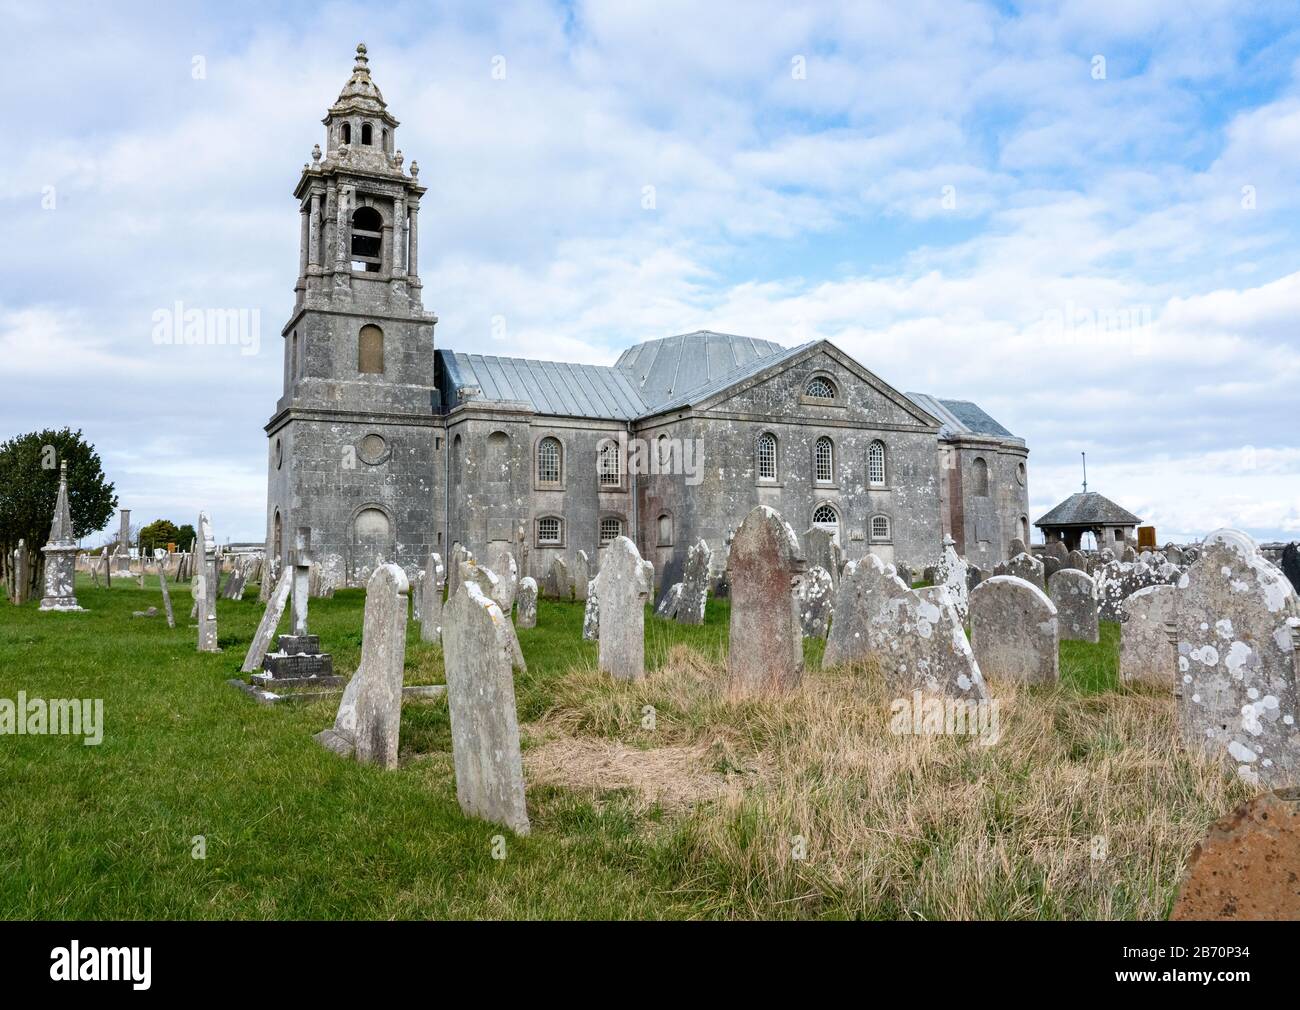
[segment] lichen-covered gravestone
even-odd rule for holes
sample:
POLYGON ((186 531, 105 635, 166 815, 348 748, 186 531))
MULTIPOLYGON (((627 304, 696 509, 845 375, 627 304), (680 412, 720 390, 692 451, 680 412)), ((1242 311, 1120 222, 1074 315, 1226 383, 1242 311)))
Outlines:
POLYGON ((581 594, 585 600, 582 636, 585 641, 598 641, 599 635, 600 613, 597 580, 591 579, 581 594))
POLYGON ((644 614, 652 589, 653 567, 642 559, 634 543, 626 536, 618 536, 608 545, 594 584, 595 593, 599 601, 599 668, 617 680, 638 680, 644 677, 644 614))
POLYGON ((376 567, 367 583, 360 665, 344 691, 334 726, 315 736, 324 747, 344 756, 355 756, 357 762, 375 764, 393 770, 398 764, 401 705, 407 622, 409 609, 407 576, 399 566, 387 562, 376 567))
POLYGON ((199 516, 195 549, 195 568, 193 586, 195 601, 195 615, 198 621, 197 652, 219 652, 216 611, 216 547, 209 517, 205 512, 200 512, 199 516))
MULTIPOLYGON (((460 568, 460 583, 475 583, 495 603, 498 591, 499 579, 493 571, 471 560, 467 562, 462 562, 460 568)), ((506 631, 511 649, 512 662, 515 669, 527 671, 526 663, 514 624, 510 621, 507 613, 506 631)))
POLYGON ((1015 577, 1030 583, 1045 593, 1046 586, 1043 563, 1028 553, 1022 553, 1013 557, 1007 562, 1005 575, 1015 577))
POLYGON ((683 569, 682 588, 675 618, 678 623, 693 625, 703 624, 706 608, 712 552, 704 540, 700 539, 688 549, 687 557, 683 569))
POLYGON ((774 509, 759 505, 749 512, 731 544, 727 570, 731 596, 728 672, 731 691, 740 695, 788 691, 799 686, 803 671, 802 635, 794 589, 796 578, 805 571, 806 564, 797 535, 774 509))
POLYGON ((840 570, 840 549, 832 532, 824 527, 814 526, 805 531, 803 538, 805 555, 809 568, 819 567, 831 575, 833 585, 838 586, 840 570))
POLYGON ((507 548, 502 548, 493 559, 492 569, 498 580, 497 585, 491 593, 492 597, 508 618, 512 613, 517 592, 518 574, 518 566, 512 553, 507 548))
POLYGON ((673 584, 664 595, 656 611, 656 616, 665 619, 675 619, 680 605, 680 601, 683 589, 681 582, 673 584))
POLYGON ((453 545, 449 560, 447 570, 447 583, 448 599, 458 591, 462 563, 474 563, 474 557, 463 545, 458 542, 453 545))
POLYGON ((421 640, 425 642, 438 642, 440 638, 442 619, 444 583, 445 575, 441 557, 436 553, 430 553, 426 562, 424 578, 420 588, 422 596, 420 611, 421 640))
MULTIPOLYGON (((503 824, 519 835, 528 835, 529 829, 507 619, 495 602, 476 583, 468 582, 449 600, 444 613, 443 641, 457 798, 464 814, 503 824)), ((534 581, 526 577, 520 584, 520 609, 524 607, 525 583, 534 581)))
POLYGON ((847 663, 876 663, 890 688, 901 693, 916 690, 956 698, 983 700, 988 695, 950 591, 946 584, 912 591, 897 577, 895 570, 873 555, 847 563, 834 601, 834 616, 822 664, 827 668, 847 663))
POLYGON ((1092 578, 1082 571, 1070 568, 1062 568, 1048 577, 1048 595, 1058 612, 1060 639, 1097 643, 1099 639, 1098 605, 1095 596, 1095 586, 1092 578))
POLYGON ((1300 624, 1300 600, 1282 572, 1262 557, 1251 537, 1237 530, 1221 529, 1206 537, 1199 560, 1180 578, 1174 621, 1178 668, 1177 694, 1181 729, 1187 742, 1228 760, 1247 783, 1271 788, 1296 785, 1300 774, 1300 737, 1297 733, 1296 637, 1300 624))
POLYGON ((1056 683, 1059 678, 1059 630, 1057 609, 1041 589, 1026 580, 1005 574, 985 580, 971 595, 971 645, 980 668, 986 678, 1031 683, 1056 683))
POLYGON ((799 580, 797 594, 802 632, 805 637, 826 638, 831 622, 834 598, 833 582, 829 573, 821 566, 812 566, 799 580))
POLYGON ((241 668, 241 673, 251 673, 261 668, 270 645, 271 640, 282 617, 292 589, 293 569, 286 567, 282 573, 272 593, 241 668))
POLYGON ((1156 585, 1142 588, 1122 602, 1124 620, 1121 626, 1120 677, 1123 682, 1147 682, 1171 688, 1175 685, 1176 660, 1166 625, 1173 619, 1178 589, 1170 585, 1156 585))
POLYGON ((966 561, 957 553, 954 540, 949 536, 945 536, 943 543, 943 551, 940 561, 935 567, 933 584, 947 586, 959 616, 963 622, 967 619, 969 590, 967 582, 968 570, 966 561))
MULTIPOLYGON (((42 549, 45 559, 44 594, 39 607, 41 611, 73 612, 82 610, 75 595, 75 558, 77 549, 70 511, 66 462, 61 462, 59 483, 54 514, 48 542, 42 549)), ((25 601, 27 576, 25 563, 19 576, 24 583, 20 597, 25 601)))
POLYGON ((520 579, 516 600, 517 605, 516 618, 516 626, 520 628, 535 628, 537 623, 537 605, 538 587, 536 581, 530 575, 520 579))
POLYGON ((553 598, 561 600, 572 600, 572 581, 569 576, 567 565, 563 558, 557 556, 553 559, 550 571, 549 593, 553 598))

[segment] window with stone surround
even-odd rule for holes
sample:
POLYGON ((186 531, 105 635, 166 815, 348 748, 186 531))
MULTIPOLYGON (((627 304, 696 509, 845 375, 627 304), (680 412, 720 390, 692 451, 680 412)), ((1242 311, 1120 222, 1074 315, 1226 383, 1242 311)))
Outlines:
POLYGON ((670 546, 673 542, 672 518, 670 514, 664 513, 659 516, 658 521, 658 546, 670 546))
POLYGON ((870 445, 868 455, 868 484, 879 486, 884 485, 886 481, 886 455, 884 443, 880 440, 875 440, 870 445))
POLYGON ((876 515, 871 518, 870 529, 871 539, 874 541, 886 541, 890 539, 890 521, 888 517, 881 515, 876 515))
POLYGON ((363 206, 356 209, 351 217, 351 259, 354 264, 353 269, 368 272, 380 272, 382 268, 382 251, 383 219, 378 210, 370 206, 363 206))
POLYGON ((560 441, 556 438, 549 436, 544 438, 538 443, 537 452, 537 482, 544 484, 560 484, 562 480, 562 447, 560 441))
POLYGON ((982 458, 976 457, 972 464, 972 493, 976 496, 987 496, 989 492, 989 479, 987 462, 982 458))
POLYGON ((599 484, 601 488, 618 488, 621 484, 621 469, 618 443, 607 440, 598 449, 597 467, 599 484))
POLYGON ((360 328, 358 340, 358 372, 368 374, 383 374, 385 370, 384 355, 384 335, 379 326, 368 324, 360 328))
POLYGON ((623 523, 621 519, 616 517, 605 517, 600 520, 599 529, 599 542, 601 547, 606 546, 623 533, 623 523))
POLYGON ((552 516, 538 518, 537 525, 537 542, 539 546, 557 546, 562 545, 562 519, 552 516))
POLYGON ((834 385, 828 378, 821 376, 815 376, 806 384, 804 396, 815 399, 834 400, 836 396, 836 390, 834 385))
POLYGON ((759 436, 757 444, 757 467, 759 480, 775 480, 777 476, 777 439, 771 432, 765 432, 759 436))
POLYGON ((817 439, 815 446, 815 482, 827 484, 834 482, 834 446, 832 440, 825 435, 817 439))

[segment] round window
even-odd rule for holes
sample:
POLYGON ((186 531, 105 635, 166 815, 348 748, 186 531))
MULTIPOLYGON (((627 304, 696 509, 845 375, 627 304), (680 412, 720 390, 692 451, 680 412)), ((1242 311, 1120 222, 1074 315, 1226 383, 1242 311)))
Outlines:
POLYGON ((278 470, 282 467, 283 459, 283 448, 281 439, 277 437, 274 444, 273 453, 275 465, 278 470))
POLYGON ((371 433, 362 438, 358 446, 358 453, 363 462, 373 465, 383 462, 388 458, 389 452, 386 442, 383 437, 375 433, 371 433))

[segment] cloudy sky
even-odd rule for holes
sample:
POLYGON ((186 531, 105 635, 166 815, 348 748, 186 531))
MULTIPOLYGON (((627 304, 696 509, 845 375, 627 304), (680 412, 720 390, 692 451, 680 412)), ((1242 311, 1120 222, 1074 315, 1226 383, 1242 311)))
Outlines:
POLYGON ((1080 451, 1087 451, 1090 485, 1156 525, 1163 540, 1235 524, 1266 540, 1300 536, 1300 24, 1294 4, 1105 0, 1061 4, 698 2, 347 4, 96 5, 0 1, 7 42, 0 77, 11 103, 0 195, 6 226, 0 289, 0 438, 46 426, 79 426, 97 447, 132 519, 189 521, 207 507, 221 541, 264 537, 266 424, 281 388, 281 337, 297 269, 298 211, 291 191, 364 39, 374 78, 401 124, 397 142, 430 189, 422 204, 420 268, 439 346, 609 364, 627 343, 703 327, 793 343, 829 338, 897 388, 974 400, 1029 443, 1032 518, 1078 488, 1080 451), (156 345, 153 314, 180 301, 187 307, 259 310, 261 349, 156 345))

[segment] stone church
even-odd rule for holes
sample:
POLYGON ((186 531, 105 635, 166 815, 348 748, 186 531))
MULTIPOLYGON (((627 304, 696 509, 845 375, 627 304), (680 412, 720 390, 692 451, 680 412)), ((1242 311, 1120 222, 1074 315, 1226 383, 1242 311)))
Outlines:
POLYGON ((626 349, 610 367, 502 357, 435 347, 436 316, 425 308, 419 270, 420 168, 396 147, 398 124, 370 76, 365 46, 360 44, 351 76, 323 120, 327 136, 297 182, 301 232, 294 311, 284 329, 283 392, 268 423, 268 557, 288 561, 298 526, 311 527, 313 553, 333 585, 362 585, 377 562, 394 561, 414 574, 433 550, 446 556, 457 541, 490 564, 506 547, 539 582, 557 555, 571 563, 580 549, 594 559, 611 539, 625 533, 654 564, 661 586, 675 581, 689 545, 703 537, 721 565, 729 538, 754 504, 771 505, 800 532, 815 525, 833 531, 849 559, 869 553, 918 568, 937 559, 945 535, 986 571, 1005 557, 1013 536, 1028 541, 1027 446, 972 402, 898 391, 827 340, 786 347, 770 340, 704 331, 646 340, 626 349))

